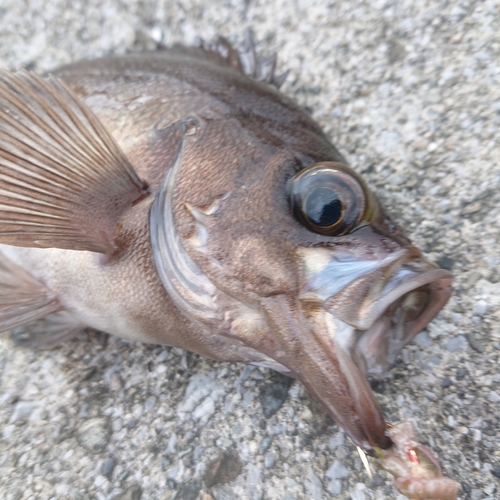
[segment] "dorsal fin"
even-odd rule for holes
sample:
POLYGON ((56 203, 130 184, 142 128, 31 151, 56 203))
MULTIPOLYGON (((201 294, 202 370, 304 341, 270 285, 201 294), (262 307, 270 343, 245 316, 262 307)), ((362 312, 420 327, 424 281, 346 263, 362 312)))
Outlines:
POLYGON ((188 47, 181 45, 174 45, 169 51, 185 55, 207 59, 213 63, 230 68, 246 75, 254 78, 258 81, 262 81, 279 88, 283 83, 288 75, 288 71, 279 75, 275 74, 277 58, 275 53, 267 57, 259 57, 256 51, 252 33, 250 29, 247 29, 244 34, 244 38, 237 48, 233 47, 229 41, 224 37, 220 36, 213 42, 209 43, 199 37, 196 47, 188 47))
POLYGON ((47 248, 51 247, 112 253, 115 228, 124 211, 149 193, 147 185, 141 181, 119 147, 94 114, 63 81, 52 77, 46 79, 26 71, 15 74, 7 71, 0 71, 0 243, 19 246, 47 248))

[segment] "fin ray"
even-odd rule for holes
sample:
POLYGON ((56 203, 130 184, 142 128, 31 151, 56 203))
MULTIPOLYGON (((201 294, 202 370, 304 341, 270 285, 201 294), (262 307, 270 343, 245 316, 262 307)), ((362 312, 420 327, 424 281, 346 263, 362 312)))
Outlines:
POLYGON ((11 332, 11 338, 17 346, 42 349, 50 349, 65 341, 70 340, 83 330, 86 326, 72 316, 67 311, 62 310, 19 327, 14 328, 11 332))
POLYGON ((0 243, 12 245, 47 248, 51 247, 112 253, 115 228, 124 211, 148 194, 147 185, 140 180, 125 155, 94 114, 63 81, 52 77, 46 79, 26 71, 16 74, 1 70, 0 75, 0 243))
POLYGON ((40 318, 56 312, 62 309, 60 302, 54 294, 23 269, 12 262, 4 256, 0 254, 0 331, 6 331, 37 320, 40 318))
POLYGON ((273 54, 267 57, 259 57, 256 51, 253 35, 250 29, 246 29, 244 33, 243 41, 235 48, 231 44, 224 36, 219 36, 214 42, 209 43, 199 37, 196 47, 188 47, 181 45, 176 45, 172 48, 166 49, 172 52, 187 55, 194 57, 201 57, 207 59, 213 63, 229 68, 246 75, 252 77, 258 81, 262 81, 279 89, 284 82, 289 72, 287 71, 281 74, 276 74, 276 69, 277 55, 273 54))

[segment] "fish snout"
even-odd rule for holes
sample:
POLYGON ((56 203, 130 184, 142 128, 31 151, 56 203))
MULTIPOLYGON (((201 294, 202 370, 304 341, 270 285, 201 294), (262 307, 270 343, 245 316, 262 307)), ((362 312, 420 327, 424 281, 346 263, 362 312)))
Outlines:
POLYGON ((452 294, 452 274, 448 271, 440 268, 421 257, 417 259, 409 260, 398 265, 384 282, 379 296, 366 298, 365 308, 367 312, 362 323, 357 327, 357 341, 352 354, 357 363, 366 374, 378 377, 385 375, 395 363, 400 352, 438 313, 446 304, 452 294))
POLYGON ((391 445, 385 433, 385 422, 368 382, 368 376, 381 377, 394 365, 403 347, 434 318, 447 302, 451 294, 452 273, 426 260, 416 247, 399 243, 366 227, 357 234, 356 246, 342 248, 308 248, 301 251, 303 278, 299 302, 300 311, 307 319, 314 343, 309 337, 303 348, 320 367, 313 370, 303 363, 296 367, 290 367, 315 396, 329 409, 331 414, 358 445, 368 449, 373 445, 383 449, 391 445))
POLYGON ((320 292, 324 299, 323 307, 336 318, 337 322, 346 324, 354 328, 355 332, 349 340, 344 340, 353 359, 367 375, 382 376, 395 364, 397 357, 405 345, 411 341, 437 314, 445 305, 451 294, 452 274, 425 259, 416 247, 406 247, 372 260, 341 257, 333 257, 323 270, 321 276, 316 276, 311 282, 323 284, 320 292))

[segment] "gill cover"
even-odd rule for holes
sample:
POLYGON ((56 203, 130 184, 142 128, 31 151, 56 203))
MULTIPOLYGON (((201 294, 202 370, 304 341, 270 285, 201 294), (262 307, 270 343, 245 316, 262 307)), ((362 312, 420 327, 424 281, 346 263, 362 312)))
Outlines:
POLYGON ((189 256, 183 247, 176 229, 173 207, 173 198, 177 177, 182 163, 186 137, 185 130, 194 126, 192 121, 187 120, 176 125, 182 132, 174 162, 166 172, 157 193, 150 212, 150 233, 154 262, 161 281, 167 292, 178 308, 188 316, 199 321, 209 323, 217 318, 217 312, 214 299, 216 288, 193 260, 189 256))

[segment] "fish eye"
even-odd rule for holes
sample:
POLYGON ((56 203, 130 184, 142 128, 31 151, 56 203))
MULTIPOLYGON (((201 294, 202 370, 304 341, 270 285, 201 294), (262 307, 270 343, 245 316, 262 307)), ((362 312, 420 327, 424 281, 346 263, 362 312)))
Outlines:
POLYGON ((309 194, 304 204, 304 212, 308 219, 314 224, 321 227, 330 227, 341 221, 343 216, 343 208, 342 203, 337 192, 329 187, 318 187, 309 194))
POLYGON ((339 236, 349 233, 365 219, 368 205, 368 191, 362 180, 349 168, 339 163, 325 162, 308 167, 298 172, 293 178, 288 181, 288 191, 291 210, 296 219, 313 232, 329 236, 339 236))

